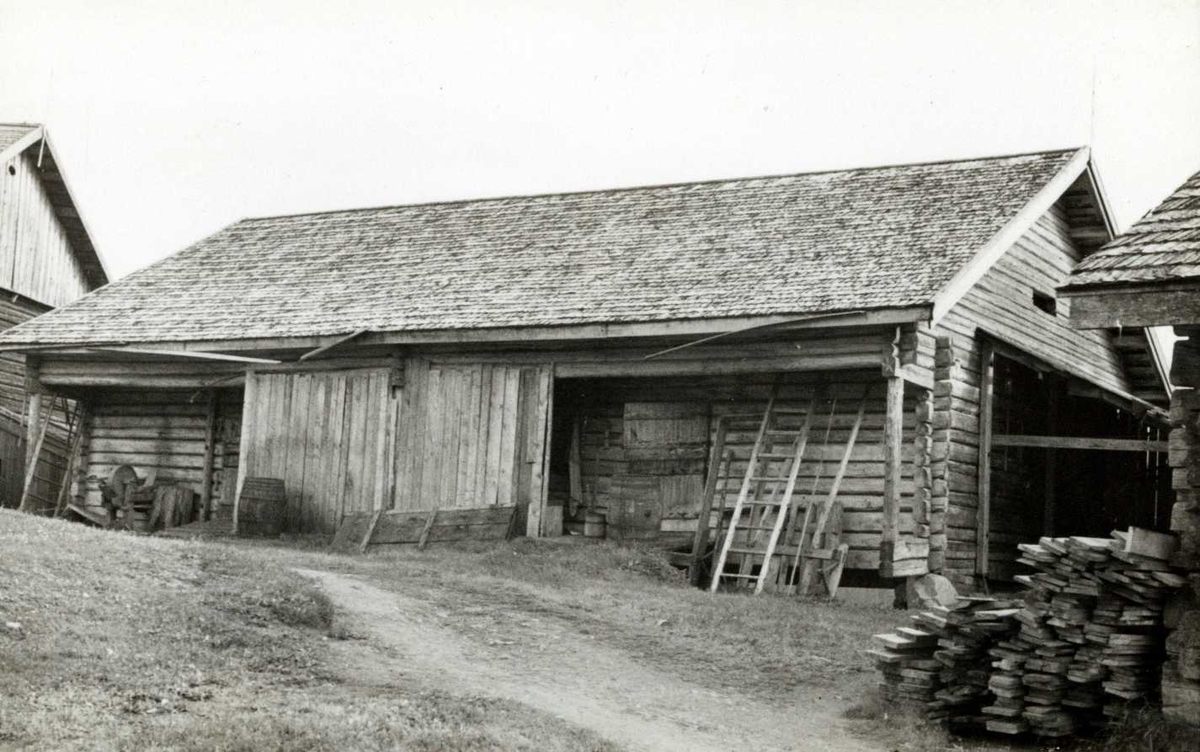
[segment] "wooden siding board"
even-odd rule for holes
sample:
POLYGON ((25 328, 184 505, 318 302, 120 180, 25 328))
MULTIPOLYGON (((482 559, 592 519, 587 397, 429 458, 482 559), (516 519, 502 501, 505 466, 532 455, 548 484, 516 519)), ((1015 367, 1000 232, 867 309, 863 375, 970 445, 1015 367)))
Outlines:
POLYGON ((77 299, 90 291, 85 278, 64 231, 38 175, 36 165, 31 157, 22 154, 6 162, 0 175, 0 286, 50 306, 59 307, 77 299), (9 166, 16 174, 9 175, 9 166))

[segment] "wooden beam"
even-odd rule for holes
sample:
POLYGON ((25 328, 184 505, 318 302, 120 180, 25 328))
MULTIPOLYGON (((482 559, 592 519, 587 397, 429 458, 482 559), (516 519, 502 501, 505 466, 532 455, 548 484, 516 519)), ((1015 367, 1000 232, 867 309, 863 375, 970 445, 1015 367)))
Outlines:
POLYGON ((351 341, 367 333, 369 329, 360 329, 340 337, 329 343, 311 350, 303 354, 299 357, 299 361, 306 361, 317 357, 333 349, 351 341))
MULTIPOLYGON (((1043 536, 1053 537, 1056 522, 1057 512, 1056 486, 1057 482, 1057 452, 1053 449, 1049 449, 1046 453, 1044 460, 1043 497, 1043 536)), ((1058 431, 1058 388, 1061 384, 1056 380, 1050 380, 1046 382, 1047 400, 1047 429, 1052 435, 1058 431)), ((998 445, 997 437, 993 435, 993 446, 998 445)))
MULTIPOLYGON (((32 445, 32 451, 26 467, 26 471, 20 503, 18 509, 23 512, 29 511, 29 502, 32 496, 32 488, 38 464, 43 446, 58 398, 57 396, 53 396, 45 418, 41 421, 40 426, 34 420, 35 412, 31 409, 30 429, 37 427, 38 431, 36 438, 32 445)), ((31 403, 36 396, 40 399, 40 395, 30 395, 31 403)))
POLYGON ((253 378, 254 370, 247 371, 243 403, 243 412, 241 424, 241 434, 239 444, 239 457, 234 495, 233 520, 233 531, 235 535, 238 533, 241 493, 247 474, 247 467, 251 443, 248 431, 252 425, 253 416, 258 407, 256 403, 257 393, 256 379, 253 378))
POLYGON ((865 311, 851 311, 849 312, 841 312, 818 314, 780 322, 753 325, 717 333, 651 353, 643 357, 643 360, 651 360, 658 357, 726 337, 773 328, 777 328, 819 321, 828 324, 829 319, 844 317, 860 317, 865 311))
POLYGON ((701 565, 707 551, 709 527, 711 523, 711 514, 724 454, 725 439, 728 429, 728 422, 722 417, 718 417, 715 437, 710 453, 710 461, 697 522, 697 528, 693 543, 688 578, 693 586, 699 585, 701 565))
POLYGON ((992 446, 1082 450, 1148 452, 1167 453, 1169 442, 1137 439, 1124 439, 1006 434, 997 434, 992 437, 992 446))
MULTIPOLYGON (((360 346, 434 344, 464 344, 579 341, 627 338, 644 338, 702 336, 750 326, 779 325, 783 328, 800 330, 828 327, 855 327, 898 324, 930 320, 929 305, 867 311, 862 314, 783 326, 801 314, 715 318, 657 322, 590 324, 555 326, 385 332, 371 331, 355 341, 360 346)), ((319 348, 338 339, 316 335, 295 337, 267 337, 179 342, 143 342, 136 346, 164 350, 220 351, 224 352, 319 348)), ((59 344, 37 343, 0 345, 0 351, 32 352, 41 349, 64 349, 99 346, 130 345, 134 343, 81 342, 59 344)))
POLYGON ((176 358, 224 361, 236 363, 271 364, 280 364, 280 360, 260 358, 212 352, 205 352, 190 350, 165 350, 129 347, 90 347, 83 350, 90 352, 106 352, 161 356, 176 358))
POLYGON ((26 470, 31 466, 35 446, 38 440, 38 434, 42 418, 42 393, 38 391, 31 391, 28 396, 28 417, 25 428, 25 464, 26 470))
POLYGON ((629 362, 611 361, 556 363, 556 374, 562 378, 645 377, 683 375, 725 375, 781 371, 796 371, 849 370, 880 367, 880 355, 865 353, 837 356, 767 357, 757 359, 629 362))
POLYGON ((895 557, 898 540, 901 497, 901 488, 904 405, 904 380, 899 375, 886 378, 886 406, 883 441, 884 445, 884 475, 881 550, 881 562, 891 563, 895 557))
POLYGON ((1082 329, 1121 328, 1185 325, 1200 321, 1200 279, 1185 280, 1150 280, 1138 283, 1097 287, 1066 287, 1059 290, 1059 296, 1070 299, 1070 325, 1082 329))
POLYGON ((993 419, 995 364, 995 351, 991 340, 984 340, 982 345, 981 364, 979 424, 980 437, 978 467, 976 551, 976 574, 985 579, 988 574, 991 492, 991 457, 993 438, 993 419))

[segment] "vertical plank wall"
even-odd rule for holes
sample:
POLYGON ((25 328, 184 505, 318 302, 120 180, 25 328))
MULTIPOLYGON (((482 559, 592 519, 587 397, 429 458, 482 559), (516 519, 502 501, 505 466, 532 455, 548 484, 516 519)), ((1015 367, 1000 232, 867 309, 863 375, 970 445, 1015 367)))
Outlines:
POLYGON ((544 493, 543 460, 546 446, 552 375, 548 365, 521 366, 496 364, 441 364, 420 360, 408 360, 405 371, 404 405, 396 442, 396 509, 408 511, 480 507, 517 504, 526 512, 526 532, 540 533, 540 509, 544 493))
POLYGON ((242 438, 244 464, 240 477, 267 477, 284 479, 288 500, 287 529, 307 533, 334 533, 344 515, 389 508, 392 490, 393 470, 393 437, 401 401, 392 395, 390 368, 373 368, 305 373, 251 373, 247 376, 242 438))
MULTIPOLYGON (((0 505, 14 507, 19 504, 25 473, 25 462, 27 410, 25 384, 26 372, 24 356, 16 353, 0 353, 0 505)), ((32 492, 41 499, 56 499, 62 474, 66 464, 66 413, 56 408, 49 430, 32 492)), ((23 298, 5 296, 0 299, 0 330, 11 328, 47 311, 47 307, 23 298)))
POLYGON ((0 286, 56 308, 70 302, 89 292, 87 280, 73 253, 65 231, 60 223, 38 175, 34 157, 22 153, 0 167, 0 286))

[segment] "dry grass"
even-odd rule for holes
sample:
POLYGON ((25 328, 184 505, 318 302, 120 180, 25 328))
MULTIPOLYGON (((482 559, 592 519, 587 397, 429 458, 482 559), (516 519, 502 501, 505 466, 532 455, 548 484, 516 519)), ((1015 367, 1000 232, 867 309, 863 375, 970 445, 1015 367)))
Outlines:
POLYGON ((329 598, 288 568, 293 562, 345 565, 336 557, 271 548, 172 541, 88 529, 83 526, 0 511, 0 746, 30 749, 332 750, 343 749, 607 749, 607 745, 588 733, 516 704, 430 693, 402 686, 361 688, 337 674, 327 660, 330 635, 339 633, 329 598))
POLYGON ((519 539, 500 546, 417 551, 402 549, 375 553, 353 564, 380 585, 393 587, 451 607, 467 592, 474 604, 494 604, 498 609, 519 610, 568 623, 579 634, 605 641, 660 669, 715 688, 761 693, 779 699, 779 692, 800 687, 852 690, 859 682, 873 677, 873 666, 863 652, 870 636, 895 624, 895 612, 886 608, 723 593, 715 597, 686 585, 680 572, 669 566, 660 554, 602 543, 519 539))

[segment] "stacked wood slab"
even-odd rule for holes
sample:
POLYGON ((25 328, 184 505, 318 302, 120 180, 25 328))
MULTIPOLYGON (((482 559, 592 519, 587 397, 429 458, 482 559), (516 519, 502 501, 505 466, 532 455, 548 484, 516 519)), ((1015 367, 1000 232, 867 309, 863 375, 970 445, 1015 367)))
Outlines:
POLYGON ((1016 600, 963 598, 950 609, 925 611, 913 617, 919 628, 937 641, 906 639, 911 629, 877 637, 886 647, 874 653, 879 662, 886 699, 921 702, 928 717, 957 729, 980 728, 1003 734, 1029 733, 1043 737, 1060 737, 1102 726, 1108 718, 1123 716, 1132 705, 1156 701, 1163 654, 1162 610, 1169 593, 1187 582, 1166 564, 1175 539, 1135 528, 1106 538, 1043 538, 1036 544, 1020 544, 1021 562, 1036 570, 1015 579, 1027 588, 1016 600))

